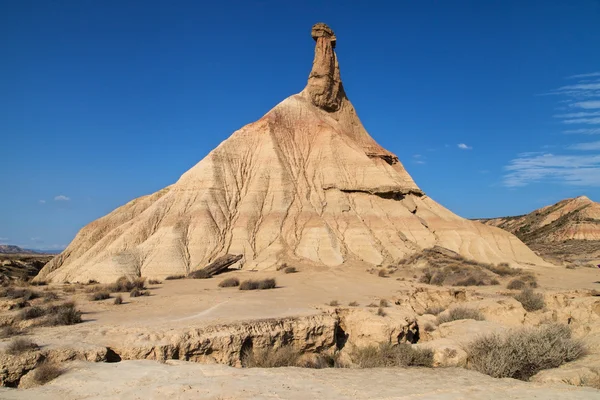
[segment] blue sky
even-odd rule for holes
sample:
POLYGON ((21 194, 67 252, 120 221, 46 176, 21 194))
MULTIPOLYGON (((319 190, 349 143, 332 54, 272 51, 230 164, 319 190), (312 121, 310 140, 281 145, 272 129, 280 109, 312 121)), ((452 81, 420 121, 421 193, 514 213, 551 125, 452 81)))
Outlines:
POLYGON ((81 227, 132 199, 169 185, 235 130, 259 118, 282 99, 303 89, 312 63, 314 43, 310 37, 311 24, 321 21, 330 25, 338 35, 337 50, 344 87, 369 133, 383 146, 397 154, 417 183, 434 199, 464 217, 489 217, 524 213, 559 200, 584 194, 596 201, 600 200, 600 9, 598 0, 562 1, 474 1, 322 2, 242 1, 236 2, 130 1, 0 1, 0 141, 1 151, 0 241, 35 248, 64 248, 81 227))

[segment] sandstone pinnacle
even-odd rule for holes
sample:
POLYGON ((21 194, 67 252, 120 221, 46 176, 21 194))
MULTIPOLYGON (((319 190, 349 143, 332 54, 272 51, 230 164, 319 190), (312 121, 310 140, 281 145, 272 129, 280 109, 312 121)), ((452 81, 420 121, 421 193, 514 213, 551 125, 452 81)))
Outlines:
POLYGON ((388 265, 429 247, 440 246, 481 262, 510 262, 514 265, 545 263, 511 233, 459 217, 432 200, 418 187, 396 155, 380 146, 367 132, 343 89, 335 50, 336 36, 324 23, 313 26, 312 36, 315 40, 315 56, 307 84, 302 92, 286 98, 258 120, 236 131, 173 184, 155 193, 135 199, 84 227, 66 249, 45 266, 36 279, 54 281, 86 282, 91 279, 103 282, 115 281, 121 275, 132 275, 163 279, 169 275, 188 274, 207 265, 226 254, 244 255, 239 265, 245 269, 269 270, 285 262, 293 265, 337 267, 342 266, 388 265))
POLYGON ((332 29, 323 23, 318 23, 313 26, 311 34, 316 43, 315 48, 315 55, 312 69, 309 75, 308 82, 306 90, 314 105, 326 111, 330 112, 339 110, 345 98, 345 95, 340 75, 339 67, 335 51, 336 37, 332 29))

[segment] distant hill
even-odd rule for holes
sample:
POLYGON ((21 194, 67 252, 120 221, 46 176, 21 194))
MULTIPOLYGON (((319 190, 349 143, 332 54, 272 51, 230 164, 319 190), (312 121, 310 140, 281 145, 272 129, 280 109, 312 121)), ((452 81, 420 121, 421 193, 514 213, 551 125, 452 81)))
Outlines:
POLYGON ((15 245, 10 245, 0 244, 0 254, 56 254, 61 251, 49 250, 39 250, 25 249, 15 245))
POLYGON ((478 220, 484 224, 498 227, 513 233, 540 255, 553 262, 600 263, 600 203, 594 202, 584 195, 576 198, 565 199, 555 204, 538 209, 526 215, 502 217, 478 220))

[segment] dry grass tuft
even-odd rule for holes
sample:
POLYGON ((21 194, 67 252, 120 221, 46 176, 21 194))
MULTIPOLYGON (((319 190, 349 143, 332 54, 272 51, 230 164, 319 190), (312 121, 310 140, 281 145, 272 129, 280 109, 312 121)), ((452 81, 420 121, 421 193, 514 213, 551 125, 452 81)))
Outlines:
POLYGON ((359 305, 360 304, 356 301, 353 301, 349 303, 348 306, 353 307, 358 307, 359 305))
POLYGON ((386 270, 382 269, 380 271, 379 269, 378 275, 379 277, 383 277, 387 278, 388 276, 388 274, 386 270))
POLYGON ((400 344, 396 345, 386 344, 380 344, 379 346, 373 345, 361 348, 356 348, 350 355, 353 362, 361 368, 394 367, 421 366, 428 367, 432 367, 433 363, 433 351, 429 349, 423 349, 414 347, 408 344, 400 344))
POLYGON ((436 315, 434 316, 436 316, 446 310, 444 309, 446 308, 439 306, 432 306, 425 309, 424 314, 436 315))
POLYGON ((162 281, 155 279, 150 279, 149 278, 148 283, 152 285, 162 284, 162 281))
POLYGON ((457 320, 472 319, 478 321, 486 320, 485 319, 484 315, 478 310, 472 308, 460 307, 456 307, 449 310, 448 312, 438 315, 437 321, 438 325, 449 322, 457 320))
POLYGON ((43 385, 51 381, 61 375, 63 371, 60 367, 55 364, 49 363, 43 363, 34 370, 33 375, 33 379, 37 384, 43 385))
POLYGON ((535 293, 531 288, 525 288, 518 294, 514 298, 521 303, 526 311, 530 312, 540 310, 544 308, 545 306, 544 296, 540 293, 535 293))
POLYGON ((142 277, 130 279, 125 276, 121 276, 115 283, 110 284, 106 286, 106 290, 112 293, 119 292, 130 292, 135 289, 143 290, 146 289, 145 284, 145 278, 142 277))
POLYGON ((130 293, 130 297, 134 298, 137 297, 146 296, 150 296, 150 292, 146 290, 141 290, 137 288, 134 288, 130 293))
POLYGON ((91 295, 89 298, 90 301, 95 301, 104 300, 110 298, 110 293, 106 291, 101 291, 91 295))
POLYGON ((367 307, 374 308, 375 308, 379 306, 375 303, 373 302, 369 304, 368 303, 367 307))
POLYGON ((294 267, 288 267, 284 269, 284 273, 288 274, 292 273, 296 273, 299 271, 294 267))
POLYGON ((387 314, 384 310, 383 308, 379 307, 377 313, 377 315, 383 317, 387 316, 387 314))
POLYGON ((339 301, 335 300, 333 300, 328 303, 329 306, 336 307, 340 305, 339 301))
POLYGON ((275 349, 266 349, 247 351, 242 356, 242 365, 247 368, 273 368, 294 366, 298 366, 302 354, 289 345, 275 349))
POLYGON ((123 303, 123 299, 121 295, 117 295, 114 300, 114 304, 117 305, 121 305, 123 303))
POLYGON ((385 299, 381 299, 379 305, 381 307, 390 307, 390 306, 389 302, 385 299))
POLYGON ((11 325, 5 325, 1 327, 0 328, 0 339, 2 339, 20 335, 24 333, 24 331, 18 328, 11 325))
POLYGON ((6 353, 12 355, 17 355, 29 351, 34 351, 39 349, 39 346, 31 340, 23 338, 16 338, 11 341, 6 348, 6 353))
POLYGON ((276 288, 276 281, 272 277, 267 279, 259 280, 248 280, 241 282, 240 287, 239 285, 240 290, 263 290, 276 288))
POLYGON ((557 324, 550 324, 534 328, 523 328, 503 335, 493 334, 478 338, 471 343, 467 349, 469 360, 470 368, 482 373, 498 378, 508 377, 523 380, 527 380, 541 370, 558 367, 563 364, 577 359, 586 354, 586 349, 582 343, 571 338, 571 332, 568 326, 557 324))
POLYGON ((223 288, 230 287, 236 287, 240 285, 239 279, 237 278, 231 277, 233 278, 228 278, 220 282, 218 286, 223 288))

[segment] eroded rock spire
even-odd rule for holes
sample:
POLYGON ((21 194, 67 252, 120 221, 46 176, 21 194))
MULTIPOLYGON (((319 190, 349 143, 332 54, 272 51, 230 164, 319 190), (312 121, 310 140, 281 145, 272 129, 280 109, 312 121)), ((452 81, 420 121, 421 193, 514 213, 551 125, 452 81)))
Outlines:
POLYGON ((315 51, 315 55, 311 72, 309 76, 306 91, 310 97, 313 104, 323 110, 331 112, 339 110, 345 97, 343 86, 341 80, 337 57, 334 50, 336 43, 336 37, 332 29, 323 23, 317 23, 312 28, 311 35, 316 42, 315 51))

